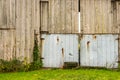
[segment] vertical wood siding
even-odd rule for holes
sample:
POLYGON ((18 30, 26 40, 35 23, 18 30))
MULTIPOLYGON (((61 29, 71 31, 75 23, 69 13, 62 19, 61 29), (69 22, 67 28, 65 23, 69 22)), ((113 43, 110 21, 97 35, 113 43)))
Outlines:
MULTIPOLYGON (((78 25, 78 0, 49 0, 48 4, 49 4, 49 12, 45 11, 48 10, 47 7, 45 9, 45 6, 47 6, 47 4, 42 4, 41 7, 42 11, 41 14, 43 11, 44 13, 44 15, 42 15, 41 16, 41 20, 42 20, 46 19, 44 22, 42 21, 41 25, 41 29, 42 31, 46 31, 46 30, 50 33, 77 33, 79 32, 78 25), (50 25, 42 25, 44 24, 44 23, 45 22, 47 22, 45 23, 50 25), (47 26, 48 29, 44 30, 43 28, 47 28, 45 27, 47 26), (47 19, 45 17, 45 16, 49 16, 49 18, 47 18, 47 19), (50 14, 47 14, 48 13, 50 14), (48 20, 50 21, 47 21, 48 20)), ((41 3, 45 3, 45 1, 41 1, 41 3)))
POLYGON ((39 36, 40 18, 40 8, 39 4, 40 0, 0 0, 0 44, 0 59, 10 60, 11 59, 16 57, 17 58, 21 60, 24 60, 25 57, 27 57, 27 60, 30 61, 32 60, 32 55, 34 44, 34 30, 36 30, 35 33, 36 31, 35 35, 36 33, 38 38, 39 36))
POLYGON ((102 67, 113 68, 117 68, 118 66, 118 35, 83 35, 82 39, 81 37, 80 46, 81 46, 80 49, 80 58, 81 66, 85 66, 98 67, 102 67))
POLYGON ((41 31, 48 31, 48 28, 49 24, 48 26, 49 22, 48 23, 49 20, 49 16, 48 18, 49 13, 48 15, 49 11, 49 6, 48 2, 40 2, 40 6, 41 10, 40 9, 41 17, 41 31))
MULTIPOLYGON (((112 0, 80 0, 81 8, 81 27, 82 25, 81 29, 82 33, 119 33, 119 27, 118 27, 115 19, 119 18, 119 8, 117 7, 117 10, 116 8, 116 4, 114 4, 115 2, 110 1, 112 0), (117 12, 117 17, 116 15, 117 12)), ((120 6, 119 5, 117 2, 117 6, 120 6)), ((118 23, 120 24, 120 20, 118 23)), ((116 1, 118 2, 120 1, 116 1)))
POLYGON ((10 60, 11 59, 15 56, 15 33, 16 35, 15 30, 16 26, 15 25, 15 0, 0 0, 0 59, 10 60))

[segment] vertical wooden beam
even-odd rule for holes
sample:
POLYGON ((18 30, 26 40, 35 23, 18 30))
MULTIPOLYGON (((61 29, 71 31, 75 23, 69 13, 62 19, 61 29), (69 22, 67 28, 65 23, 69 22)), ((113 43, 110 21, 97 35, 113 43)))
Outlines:
POLYGON ((60 0, 61 3, 60 4, 61 8, 60 6, 60 18, 61 16, 60 21, 60 25, 61 27, 60 31, 61 33, 65 33, 65 24, 66 20, 65 22, 66 15, 65 17, 66 14, 65 13, 66 7, 65 2, 66 4, 66 0, 60 0))
POLYGON ((66 0, 66 31, 64 32, 68 33, 72 33, 72 13, 71 15, 72 11, 72 0, 66 0))
POLYGON ((20 17, 21 9, 21 0, 16 0, 16 58, 18 58, 20 53, 20 40, 21 26, 20 27, 21 24, 21 15, 20 17))
POLYGON ((54 20, 55 24, 54 33, 60 33, 60 27, 61 29, 60 20, 60 16, 61 18, 60 13, 60 0, 54 0, 55 5, 54 3, 55 8, 54 6, 54 13, 55 11, 54 16, 54 20))
POLYGON ((56 0, 50 0, 49 3, 49 24, 50 28, 49 29, 49 33, 54 33, 55 26, 55 22, 54 18, 55 14, 54 16, 55 12, 55 5, 54 1, 56 0))
MULTIPOLYGON (((78 0, 72 0, 72 14, 71 12, 72 16, 72 33, 78 33, 79 32, 79 28, 78 21, 79 18, 78 13, 79 11, 78 7, 79 9, 78 0)), ((79 4, 80 4, 80 3, 79 2, 79 4)))
POLYGON ((48 2, 42 2, 40 3, 41 7, 40 5, 41 9, 41 12, 40 10, 41 14, 41 31, 48 31, 48 25, 49 27, 48 22, 49 18, 48 17, 48 2))

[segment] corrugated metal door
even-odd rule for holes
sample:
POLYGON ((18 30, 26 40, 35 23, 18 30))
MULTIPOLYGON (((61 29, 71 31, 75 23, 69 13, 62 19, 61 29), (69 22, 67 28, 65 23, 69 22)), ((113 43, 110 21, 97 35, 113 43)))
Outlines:
POLYGON ((98 67, 102 67, 113 68, 117 68, 118 66, 118 62, 117 64, 118 60, 118 35, 83 35, 82 39, 81 37, 80 46, 81 46, 80 49, 81 50, 80 53, 80 60, 81 66, 85 66, 98 67))
POLYGON ((67 34, 51 34, 47 35, 43 34, 42 37, 44 40, 42 40, 42 57, 44 58, 43 61, 43 67, 61 67, 61 69, 64 65, 64 62, 78 62, 78 37, 77 35, 67 34))

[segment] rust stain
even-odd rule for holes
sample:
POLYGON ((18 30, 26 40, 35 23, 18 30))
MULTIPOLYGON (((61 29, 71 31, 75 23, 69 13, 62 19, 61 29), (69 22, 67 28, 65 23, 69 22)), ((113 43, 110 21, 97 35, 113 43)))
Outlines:
POLYGON ((64 59, 64 48, 62 48, 62 56, 64 59))
POLYGON ((89 52, 90 41, 88 41, 87 44, 87 49, 89 52))
POLYGON ((114 39, 116 40, 120 40, 119 38, 114 39))
POLYGON ((95 39, 96 41, 97 36, 95 35, 93 35, 93 39, 95 39))
POLYGON ((64 68, 64 48, 62 48, 62 55, 63 63, 62 68, 64 68))
POLYGON ((57 35, 57 42, 59 42, 59 37, 57 35))

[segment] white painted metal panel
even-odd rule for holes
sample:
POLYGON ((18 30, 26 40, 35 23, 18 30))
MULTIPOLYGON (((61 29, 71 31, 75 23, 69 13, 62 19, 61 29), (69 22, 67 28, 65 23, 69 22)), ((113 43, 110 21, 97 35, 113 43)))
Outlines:
POLYGON ((80 42, 80 60, 81 66, 85 66, 98 67, 102 67, 113 68, 117 68, 118 66, 118 39, 117 41, 118 35, 83 35, 83 36, 80 42))
POLYGON ((43 67, 62 67, 64 66, 64 62, 78 62, 78 36, 74 34, 51 34, 47 35, 43 34, 42 37, 44 40, 42 40, 42 45, 43 43, 42 48, 42 57, 44 58, 43 61, 43 67))

